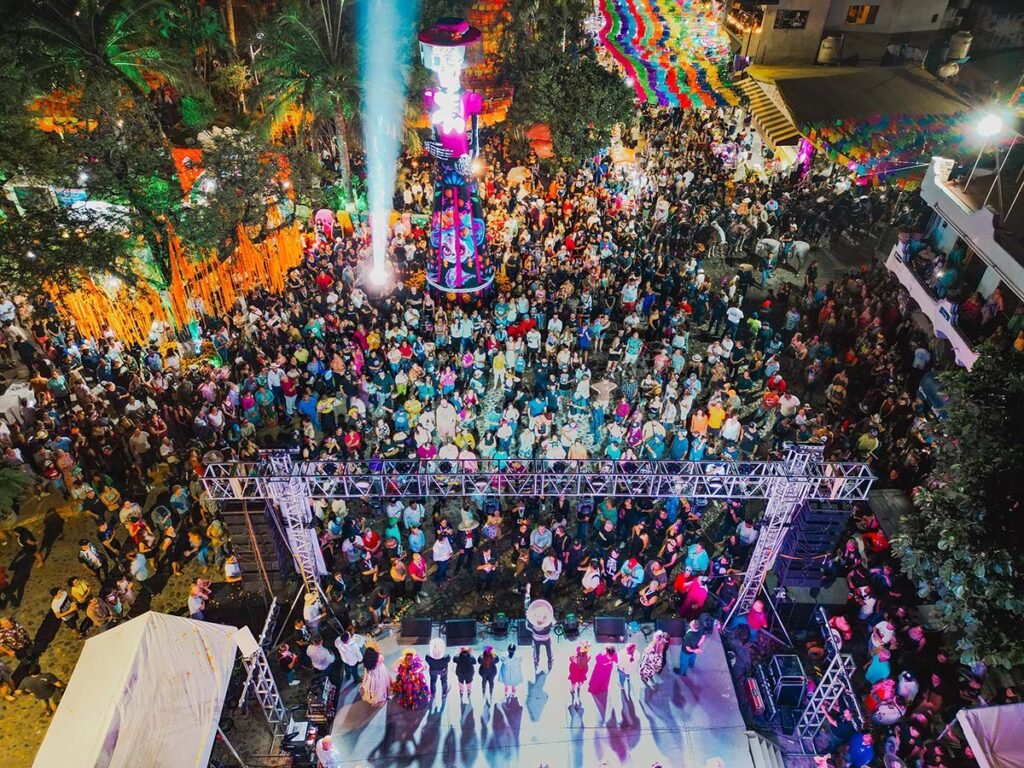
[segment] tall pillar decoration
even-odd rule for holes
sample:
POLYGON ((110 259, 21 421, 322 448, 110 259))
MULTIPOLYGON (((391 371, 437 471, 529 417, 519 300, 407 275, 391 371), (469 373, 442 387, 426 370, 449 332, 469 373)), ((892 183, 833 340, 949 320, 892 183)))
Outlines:
POLYGON ((425 91, 424 99, 433 132, 432 140, 427 142, 428 152, 435 158, 436 164, 430 236, 431 254, 426 269, 426 282, 440 294, 460 303, 469 303, 482 297, 494 282, 495 270, 487 255, 485 221, 474 173, 474 161, 479 154, 478 120, 483 100, 479 94, 461 89, 460 74, 465 64, 466 48, 480 40, 481 32, 463 19, 443 18, 436 25, 419 33, 422 63, 436 75, 437 87, 425 91))

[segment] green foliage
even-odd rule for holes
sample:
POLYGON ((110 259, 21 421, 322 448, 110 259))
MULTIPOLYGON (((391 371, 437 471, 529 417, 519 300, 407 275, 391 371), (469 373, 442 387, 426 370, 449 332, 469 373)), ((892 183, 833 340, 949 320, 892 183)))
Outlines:
POLYGON ((0 226, 0 283, 8 284, 31 295, 38 291, 45 280, 59 280, 63 286, 75 287, 86 274, 109 274, 131 282, 135 277, 132 266, 133 243, 126 228, 127 218, 122 211, 112 208, 101 211, 78 208, 57 207, 27 211, 24 216, 10 215, 0 226))
POLYGON ((534 123, 545 123, 550 127, 556 156, 564 164, 572 166, 578 165, 610 143, 612 127, 633 119, 635 111, 632 93, 619 77, 600 66, 592 53, 587 53, 576 58, 565 56, 553 58, 527 75, 526 80, 517 86, 512 118, 524 128, 534 123))
POLYGON ((56 77, 83 84, 87 88, 98 82, 115 82, 134 94, 145 94, 150 90, 144 74, 156 73, 178 86, 186 85, 190 76, 188 68, 174 50, 160 44, 156 22, 169 4, 160 0, 40 0, 22 5, 22 16, 11 26, 45 46, 42 56, 36 60, 56 77))
MULTIPOLYGON (((189 204, 181 209, 177 232, 194 250, 205 251, 215 247, 222 256, 232 254, 237 243, 237 225, 243 225, 252 239, 258 240, 269 232, 267 212, 269 206, 286 199, 285 193, 292 182, 283 178, 287 168, 287 159, 283 154, 250 134, 229 130, 217 134, 211 145, 204 148, 202 176, 191 192, 189 204)), ((291 203, 286 201, 285 208, 289 216, 293 213, 291 203)))
POLYGON ((189 128, 197 130, 207 128, 211 126, 217 113, 216 107, 210 99, 204 95, 183 96, 179 105, 182 123, 189 128))
POLYGON ((350 184, 350 170, 348 140, 348 121, 359 105, 356 47, 351 38, 352 25, 344 0, 296 0, 284 8, 274 21, 274 33, 268 36, 266 49, 257 61, 261 82, 258 90, 265 103, 269 120, 277 119, 295 108, 311 114, 313 119, 312 141, 318 150, 326 150, 339 159, 342 187, 347 190, 350 184))
POLYGON ((906 573, 918 583, 921 597, 936 602, 941 628, 954 634, 964 663, 983 660, 988 664, 1008 667, 1024 663, 1024 517, 1021 503, 1024 498, 1024 370, 1024 356, 1012 349, 1004 353, 988 345, 970 372, 958 369, 942 379, 951 399, 941 438, 935 440, 936 468, 914 498, 916 512, 902 519, 902 531, 893 543, 906 573))

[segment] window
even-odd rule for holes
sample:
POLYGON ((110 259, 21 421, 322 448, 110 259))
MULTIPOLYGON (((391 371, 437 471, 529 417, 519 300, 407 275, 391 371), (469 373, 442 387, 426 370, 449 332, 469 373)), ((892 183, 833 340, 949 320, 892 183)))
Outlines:
POLYGON ((774 25, 774 29, 802 29, 806 28, 809 14, 808 10, 779 10, 776 14, 774 25))
POLYGON ((861 25, 869 25, 874 24, 877 16, 879 5, 849 5, 846 20, 846 24, 861 25))

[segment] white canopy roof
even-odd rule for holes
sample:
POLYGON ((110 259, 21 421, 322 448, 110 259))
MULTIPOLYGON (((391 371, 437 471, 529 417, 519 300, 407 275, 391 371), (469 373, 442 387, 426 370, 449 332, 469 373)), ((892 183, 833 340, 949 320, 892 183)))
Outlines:
POLYGON ((235 638, 239 629, 159 613, 149 612, 88 640, 33 765, 37 768, 116 768, 141 766, 174 768, 207 767, 238 645, 235 638))
POLYGON ((960 710, 957 715, 980 768, 1024 768, 1024 704, 1013 704, 960 710))

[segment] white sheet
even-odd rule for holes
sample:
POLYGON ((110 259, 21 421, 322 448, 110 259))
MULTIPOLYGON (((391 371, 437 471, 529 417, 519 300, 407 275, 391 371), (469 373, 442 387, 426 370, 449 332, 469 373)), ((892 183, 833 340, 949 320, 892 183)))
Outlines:
POLYGON ((88 640, 34 762, 35 768, 126 768, 130 767, 206 768, 237 650, 235 628, 150 612, 88 640))
POLYGON ((959 710, 957 717, 977 760, 979 768, 1024 768, 1024 704, 1006 705, 959 710))

